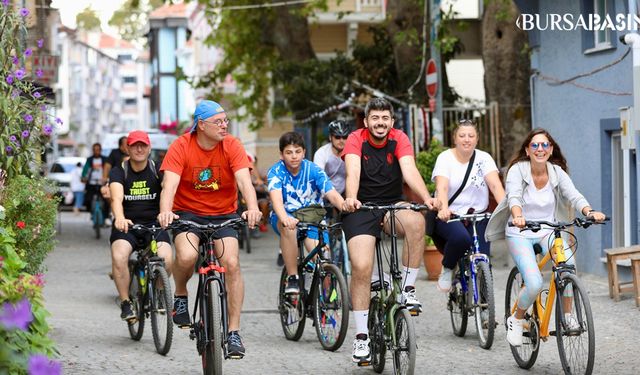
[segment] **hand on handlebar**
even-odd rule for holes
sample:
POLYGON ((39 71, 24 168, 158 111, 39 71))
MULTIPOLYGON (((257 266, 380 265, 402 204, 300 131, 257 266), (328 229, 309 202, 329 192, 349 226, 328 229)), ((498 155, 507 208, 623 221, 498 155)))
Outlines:
POLYGON ((446 222, 450 220, 452 218, 453 212, 451 211, 447 208, 443 208, 439 210, 437 216, 441 221, 446 222))
POLYGON ((606 220, 606 216, 604 213, 597 211, 592 211, 585 217, 588 219, 593 220, 596 222, 600 223, 606 220))
POLYGON ((513 226, 515 226, 521 229, 522 229, 525 227, 526 223, 526 219, 522 216, 518 216, 514 218, 513 217, 512 222, 513 226))
POLYGON ((346 198, 344 201, 342 209, 343 212, 353 212, 358 209, 362 206, 362 203, 358 200, 354 198, 346 198))
POLYGON ((281 223, 283 227, 287 230, 296 230, 296 226, 299 221, 299 220, 294 217, 288 216, 282 220, 281 219, 281 223))
POLYGON ((250 229, 253 229, 260 221, 262 217, 262 213, 261 211, 257 209, 252 209, 254 210, 247 210, 243 212, 241 216, 247 223, 250 229))
POLYGON ((116 218, 113 223, 115 228, 120 231, 126 233, 128 232, 128 228, 134 224, 131 220, 124 218, 116 218))
POLYGON ((162 228, 165 229, 169 225, 175 220, 179 219, 179 216, 174 213, 171 211, 168 211, 164 212, 160 212, 157 217, 159 223, 162 228))
POLYGON ((441 206, 441 202, 436 198, 431 197, 427 199, 426 199, 424 203, 430 210, 440 210, 441 206))

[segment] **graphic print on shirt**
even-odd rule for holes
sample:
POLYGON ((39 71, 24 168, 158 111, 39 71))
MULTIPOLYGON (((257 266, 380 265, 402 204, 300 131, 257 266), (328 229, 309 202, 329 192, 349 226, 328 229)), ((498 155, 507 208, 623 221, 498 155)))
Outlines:
POLYGON ((147 180, 141 180, 139 181, 133 181, 132 185, 129 189, 129 193, 125 195, 124 199, 127 201, 140 200, 155 200, 157 195, 156 191, 155 193, 150 193, 151 187, 147 186, 147 180))
POLYGON ((194 190, 215 191, 220 190, 221 186, 221 172, 219 166, 215 166, 211 167, 194 167, 194 175, 193 179, 194 183, 194 190))
POLYGON ((481 188, 485 186, 485 181, 484 177, 485 175, 484 171, 486 162, 485 160, 481 160, 476 162, 473 168, 477 171, 476 172, 475 174, 470 176, 469 178, 470 184, 469 186, 474 186, 477 188, 481 188))

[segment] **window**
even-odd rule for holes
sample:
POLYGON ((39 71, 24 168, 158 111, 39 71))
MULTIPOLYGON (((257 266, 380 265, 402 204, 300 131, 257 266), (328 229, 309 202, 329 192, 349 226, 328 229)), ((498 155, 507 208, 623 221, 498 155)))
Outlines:
POLYGON ((119 62, 129 61, 132 60, 132 55, 128 54, 121 54, 123 55, 118 55, 118 58, 117 58, 119 62))
POLYGON ((128 98, 124 100, 124 105, 136 105, 137 103, 137 99, 135 98, 128 98))
POLYGON ((123 79, 123 83, 131 83, 135 84, 137 82, 137 78, 134 76, 130 76, 132 77, 124 77, 123 79))
MULTIPOLYGON (((611 38, 610 31, 608 28, 603 30, 594 30, 594 48, 605 47, 609 47, 611 44, 611 38)), ((600 17, 601 23, 606 18, 608 11, 607 0, 594 0, 594 14, 596 14, 600 17)))
POLYGON ((594 29, 583 29, 582 34, 582 47, 583 53, 587 55, 605 51, 609 51, 616 48, 617 44, 612 42, 616 39, 615 31, 611 29, 611 25, 609 22, 616 22, 616 11, 614 5, 614 1, 608 0, 581 0, 581 12, 580 16, 587 22, 593 18, 593 26, 605 26, 603 30, 598 30, 602 27, 594 27, 594 29), (598 22, 596 25, 596 15, 598 18, 598 22), (608 16, 610 21, 605 21, 608 16))

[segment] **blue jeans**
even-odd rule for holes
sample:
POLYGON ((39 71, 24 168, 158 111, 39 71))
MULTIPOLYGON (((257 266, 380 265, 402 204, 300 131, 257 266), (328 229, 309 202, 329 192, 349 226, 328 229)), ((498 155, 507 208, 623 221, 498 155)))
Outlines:
MULTIPOLYGON (((446 243, 444 247, 444 255, 442 263, 445 268, 454 269, 460 258, 462 258, 467 250, 473 245, 473 229, 472 225, 466 226, 459 221, 448 223, 436 219, 435 234, 443 239, 446 243)), ((485 240, 484 235, 488 221, 483 220, 476 223, 476 227, 478 236, 480 251, 488 256, 490 255, 490 246, 485 240)))

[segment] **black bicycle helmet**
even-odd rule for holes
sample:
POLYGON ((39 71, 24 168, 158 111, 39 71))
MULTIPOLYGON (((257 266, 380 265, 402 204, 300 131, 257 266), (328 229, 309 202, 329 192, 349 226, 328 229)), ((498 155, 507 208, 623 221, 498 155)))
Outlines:
POLYGON ((336 120, 331 122, 328 126, 329 130, 329 134, 335 136, 340 136, 344 137, 347 136, 350 132, 350 130, 347 124, 343 121, 340 120, 336 120))

